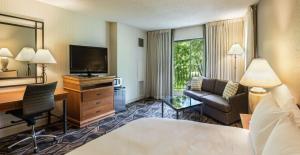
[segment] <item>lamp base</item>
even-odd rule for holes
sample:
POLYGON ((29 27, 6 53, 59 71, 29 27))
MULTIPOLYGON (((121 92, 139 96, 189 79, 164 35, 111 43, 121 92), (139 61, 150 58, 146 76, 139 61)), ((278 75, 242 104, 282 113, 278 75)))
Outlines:
POLYGON ((249 112, 252 113, 254 112, 255 108, 259 103, 262 98, 267 94, 267 91, 263 88, 258 87, 254 87, 250 89, 249 96, 249 112))
POLYGON ((7 67, 9 62, 9 59, 6 57, 2 57, 1 60, 2 70, 3 72, 8 71, 7 67))
POLYGON ((46 70, 47 67, 46 64, 41 64, 42 70, 42 76, 41 74, 42 78, 42 82, 44 85, 47 81, 47 77, 46 70))
POLYGON ((268 92, 263 88, 259 87, 258 87, 254 87, 250 89, 250 92, 256 94, 264 94, 268 92))

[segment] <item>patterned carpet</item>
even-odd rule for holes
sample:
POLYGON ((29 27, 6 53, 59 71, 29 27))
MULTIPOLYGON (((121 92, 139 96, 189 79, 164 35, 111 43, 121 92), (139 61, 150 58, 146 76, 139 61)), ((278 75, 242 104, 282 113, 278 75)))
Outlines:
MULTIPOLYGON (((126 112, 116 114, 116 115, 92 124, 84 128, 80 129, 70 126, 67 134, 63 135, 62 133, 61 124, 57 123, 47 128, 44 134, 51 134, 59 136, 58 142, 49 141, 41 139, 38 144, 39 150, 38 154, 61 155, 66 153, 88 142, 101 136, 126 124, 127 123, 140 118, 149 117, 161 117, 161 102, 152 100, 146 100, 144 101, 139 101, 128 105, 126 112)), ((21 144, 17 146, 12 150, 7 150, 7 146, 23 138, 27 135, 19 134, 0 139, 0 154, 7 154, 11 155, 18 154, 25 155, 29 154, 33 154, 33 148, 32 144, 27 143, 21 144)), ((215 124, 219 124, 219 123, 205 116, 201 117, 199 113, 197 108, 190 110, 180 113, 180 119, 189 120, 208 123, 215 124)), ((176 113, 171 109, 167 106, 163 106, 165 107, 164 118, 176 118, 176 113)), ((239 121, 231 126, 241 127, 241 123, 239 121)), ((30 134, 30 132, 26 132, 28 133, 23 134, 30 134)))

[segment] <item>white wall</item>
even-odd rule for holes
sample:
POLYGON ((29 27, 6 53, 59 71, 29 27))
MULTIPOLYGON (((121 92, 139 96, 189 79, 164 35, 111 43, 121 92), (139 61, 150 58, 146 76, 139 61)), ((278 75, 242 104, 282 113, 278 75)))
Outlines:
POLYGON ((193 39, 204 38, 204 26, 202 25, 197 25, 195 26, 179 28, 174 30, 174 41, 186 40, 193 39))
POLYGON ((299 79, 300 75, 300 0, 261 0, 258 7, 258 38, 259 56, 267 59, 270 64, 281 80, 281 81, 287 85, 292 92, 295 97, 300 101, 300 83, 299 79))
POLYGON ((118 23, 117 26, 117 65, 117 75, 123 79, 124 86, 126 87, 126 104, 140 99, 144 97, 144 86, 143 86, 145 79, 146 61, 147 39, 147 35, 146 31, 141 30, 137 28, 131 27, 127 25, 118 23), (138 38, 144 38, 144 47, 138 47, 138 38))

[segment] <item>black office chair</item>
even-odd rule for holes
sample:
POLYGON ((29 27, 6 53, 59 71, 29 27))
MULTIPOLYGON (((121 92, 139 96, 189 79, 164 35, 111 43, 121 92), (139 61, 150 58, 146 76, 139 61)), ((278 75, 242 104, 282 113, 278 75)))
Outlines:
POLYGON ((8 147, 10 149, 15 146, 19 144, 28 140, 33 140, 34 148, 34 150, 35 154, 38 150, 36 139, 41 137, 46 138, 53 138, 56 142, 57 138, 57 137, 53 135, 38 135, 41 133, 35 131, 36 117, 40 116, 44 113, 49 113, 52 109, 53 111, 55 103, 54 96, 54 92, 56 88, 57 82, 53 82, 55 83, 44 84, 40 84, 28 85, 26 88, 22 104, 22 109, 18 110, 14 110, 9 112, 8 113, 20 118, 26 122, 27 122, 28 126, 32 126, 32 133, 31 137, 28 137, 20 141, 13 144, 8 147))

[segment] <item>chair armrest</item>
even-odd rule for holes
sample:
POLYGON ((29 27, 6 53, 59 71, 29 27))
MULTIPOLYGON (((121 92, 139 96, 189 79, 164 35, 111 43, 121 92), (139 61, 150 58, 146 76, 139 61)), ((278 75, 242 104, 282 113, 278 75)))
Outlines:
POLYGON ((231 105, 232 109, 238 113, 243 113, 247 114, 249 112, 248 109, 248 93, 240 93, 242 94, 238 94, 229 98, 229 105, 231 105))

